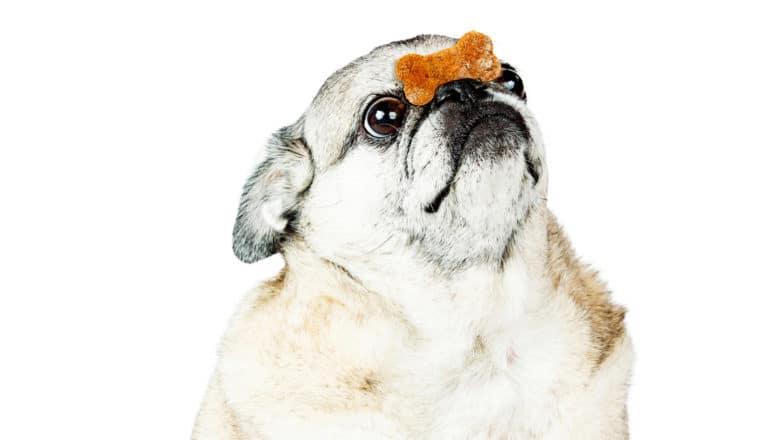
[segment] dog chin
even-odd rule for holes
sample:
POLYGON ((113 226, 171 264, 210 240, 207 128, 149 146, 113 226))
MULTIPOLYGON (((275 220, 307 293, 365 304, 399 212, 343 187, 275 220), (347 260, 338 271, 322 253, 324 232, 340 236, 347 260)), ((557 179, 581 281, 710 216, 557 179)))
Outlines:
POLYGON ((419 133, 411 146, 407 160, 413 173, 412 186, 409 190, 405 201, 407 210, 418 210, 428 214, 437 213, 457 186, 465 185, 460 179, 471 181, 471 185, 479 191, 490 191, 477 183, 488 180, 483 175, 501 166, 510 167, 510 161, 515 159, 516 151, 529 141, 529 132, 523 118, 514 108, 498 102, 486 101, 473 106, 449 104, 434 110, 425 129, 419 133))
POLYGON ((474 123, 463 137, 460 157, 452 171, 453 178, 437 192, 435 198, 423 209, 428 213, 436 213, 455 187, 462 185, 472 185, 477 192, 494 191, 494 188, 486 188, 477 184, 486 180, 483 174, 494 174, 498 168, 512 166, 504 163, 515 159, 515 150, 522 141, 520 122, 503 115, 493 115, 474 123))

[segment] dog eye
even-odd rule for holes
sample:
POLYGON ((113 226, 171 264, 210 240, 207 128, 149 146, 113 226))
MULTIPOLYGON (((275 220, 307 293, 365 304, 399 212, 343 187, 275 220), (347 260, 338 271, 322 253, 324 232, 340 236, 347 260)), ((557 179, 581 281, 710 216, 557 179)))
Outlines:
POLYGON ((392 97, 382 97, 375 100, 366 110, 363 123, 366 132, 373 137, 380 138, 391 136, 396 133, 402 124, 406 108, 405 104, 399 99, 392 97))
POLYGON ((505 66, 503 68, 502 75, 498 78, 495 81, 521 98, 526 100, 526 94, 524 90, 523 82, 519 76, 516 71, 509 67, 505 66))

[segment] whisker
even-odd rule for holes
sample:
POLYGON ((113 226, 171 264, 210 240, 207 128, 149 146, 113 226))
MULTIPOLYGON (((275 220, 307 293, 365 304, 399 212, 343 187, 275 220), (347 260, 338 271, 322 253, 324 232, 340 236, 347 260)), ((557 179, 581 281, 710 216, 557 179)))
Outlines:
POLYGON ((341 199, 337 201, 329 204, 324 205, 320 204, 309 204, 304 206, 306 206, 312 208, 318 208, 323 209, 333 207, 339 205, 343 200, 341 199))
POLYGON ((365 254, 369 254, 374 252, 381 248, 383 246, 388 242, 395 236, 391 233, 385 240, 374 248, 366 252, 365 253, 365 254))

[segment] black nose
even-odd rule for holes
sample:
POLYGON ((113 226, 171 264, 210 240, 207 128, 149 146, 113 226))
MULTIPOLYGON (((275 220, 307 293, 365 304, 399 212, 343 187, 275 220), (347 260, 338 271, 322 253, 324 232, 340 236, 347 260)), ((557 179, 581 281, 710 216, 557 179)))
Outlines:
POLYGON ((484 90, 486 86, 483 82, 473 79, 462 79, 449 82, 442 85, 435 91, 434 104, 436 107, 446 101, 455 101, 465 103, 473 103, 484 94, 484 90))

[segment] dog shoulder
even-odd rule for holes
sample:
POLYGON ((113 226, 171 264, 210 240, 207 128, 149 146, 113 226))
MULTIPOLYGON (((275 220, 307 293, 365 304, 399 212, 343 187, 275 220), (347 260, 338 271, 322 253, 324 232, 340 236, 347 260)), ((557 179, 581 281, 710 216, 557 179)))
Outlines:
POLYGON ((230 320, 220 346, 220 354, 229 350, 231 345, 239 343, 242 337, 241 333, 255 326, 262 328, 264 333, 268 331, 273 323, 273 318, 285 307, 284 294, 286 279, 286 268, 284 268, 274 277, 265 281, 246 293, 237 306, 230 320))
POLYGON ((590 326, 592 343, 589 356, 595 367, 600 366, 626 336, 624 321, 625 309, 611 301, 609 290, 596 271, 579 260, 563 230, 553 214, 549 213, 547 227, 547 256, 546 261, 548 276, 555 291, 563 291, 567 293, 578 308, 584 315, 590 326))
POLYGON ((381 387, 388 372, 388 355, 393 349, 404 345, 409 336, 407 328, 399 316, 398 310, 379 297, 354 286, 329 268, 325 275, 311 267, 289 267, 273 279, 264 283, 246 296, 238 308, 222 341, 218 371, 222 380, 223 393, 237 415, 248 418, 247 423, 259 425, 268 422, 280 426, 297 417, 313 420, 321 415, 340 412, 373 413, 382 407, 384 394, 381 387))

